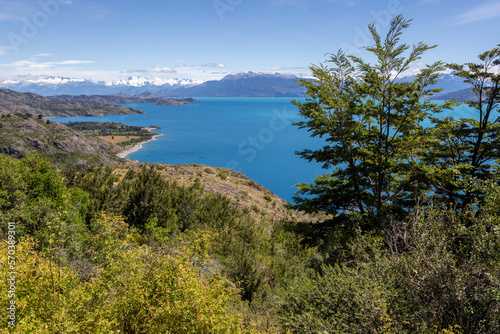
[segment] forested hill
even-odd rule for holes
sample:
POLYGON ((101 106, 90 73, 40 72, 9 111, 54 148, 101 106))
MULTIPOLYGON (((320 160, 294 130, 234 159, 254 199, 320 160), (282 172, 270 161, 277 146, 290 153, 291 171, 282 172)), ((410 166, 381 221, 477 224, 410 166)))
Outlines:
POLYGON ((60 95, 48 96, 49 99, 56 101, 79 102, 113 103, 156 103, 167 98, 165 96, 157 95, 146 92, 138 95, 129 95, 121 93, 109 95, 60 95))
POLYGON ((60 117, 83 116, 98 116, 111 115, 134 114, 144 113, 143 111, 122 106, 108 104, 95 102, 73 102, 54 100, 32 93, 22 93, 7 89, 0 89, 0 111, 3 110, 25 114, 60 117))
POLYGON ((429 99, 434 100, 450 100, 452 99, 458 101, 456 102, 476 101, 477 99, 476 95, 472 89, 473 88, 468 88, 461 90, 452 92, 445 94, 433 96, 429 99))

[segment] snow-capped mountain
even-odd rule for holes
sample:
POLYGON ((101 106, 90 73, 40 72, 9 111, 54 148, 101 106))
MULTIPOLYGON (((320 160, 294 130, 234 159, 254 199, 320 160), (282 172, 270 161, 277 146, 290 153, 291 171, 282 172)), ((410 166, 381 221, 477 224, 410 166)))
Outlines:
POLYGON ((26 76, 16 78, 0 80, 0 88, 6 88, 21 92, 30 92, 45 96, 65 94, 70 95, 78 95, 82 94, 91 95, 106 95, 119 93, 123 93, 133 95, 139 94, 147 91, 152 93, 156 93, 160 91, 166 91, 183 87, 190 87, 202 83, 201 81, 186 79, 166 79, 158 78, 130 77, 110 82, 100 81, 94 81, 89 79, 73 78, 54 76, 43 76, 37 77, 26 76))
POLYGON ((193 80, 189 79, 172 79, 152 78, 152 79, 138 76, 140 77, 130 77, 126 79, 116 80, 111 82, 106 85, 111 86, 130 86, 134 87, 155 86, 169 86, 173 87, 176 86, 180 87, 197 85, 202 83, 202 81, 193 80))

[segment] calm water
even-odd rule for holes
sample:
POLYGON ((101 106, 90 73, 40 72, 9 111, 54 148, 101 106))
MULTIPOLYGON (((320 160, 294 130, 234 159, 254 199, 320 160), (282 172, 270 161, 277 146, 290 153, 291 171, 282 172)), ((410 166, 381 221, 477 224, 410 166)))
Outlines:
POLYGON ((290 202, 296 189, 294 185, 301 182, 311 182, 317 176, 326 172, 318 163, 304 161, 293 153, 306 148, 319 148, 325 143, 321 140, 311 139, 307 130, 300 130, 290 123, 299 119, 297 109, 288 98, 199 98, 196 104, 185 106, 157 106, 150 104, 127 104, 126 106, 142 110, 148 114, 95 117, 51 118, 58 122, 80 121, 119 122, 131 125, 149 126, 157 125, 163 128, 157 132, 163 134, 154 141, 143 145, 143 149, 126 157, 144 162, 154 162, 176 164, 190 164, 194 163, 236 169, 290 202))
MULTIPOLYGON (((317 176, 326 172, 319 164, 301 159, 293 153, 297 150, 321 148, 325 141, 316 138, 312 139, 306 130, 300 130, 290 123, 299 119, 297 109, 288 98, 198 98, 199 102, 186 106, 157 106, 149 104, 127 104, 127 106, 145 111, 147 114, 116 116, 94 117, 52 118, 58 122, 79 121, 119 122, 131 125, 148 126, 157 125, 163 128, 157 132, 163 134, 154 141, 143 145, 143 149, 126 157, 144 162, 153 162, 175 164, 201 164, 234 169, 243 173, 291 203, 296 189, 294 185, 301 182, 311 182, 317 176)), ((444 112, 443 116, 452 115, 457 118, 474 116, 467 106, 462 105, 451 111, 444 112)))

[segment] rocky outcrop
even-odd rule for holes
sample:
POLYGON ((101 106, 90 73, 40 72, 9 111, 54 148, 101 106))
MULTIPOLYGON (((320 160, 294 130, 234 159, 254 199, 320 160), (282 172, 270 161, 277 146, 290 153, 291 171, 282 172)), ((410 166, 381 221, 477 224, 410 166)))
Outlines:
POLYGON ((15 114, 3 112, 0 119, 0 153, 19 156, 20 155, 37 153, 47 157, 50 160, 57 165, 69 163, 77 165, 100 164, 116 164, 122 161, 115 155, 122 149, 117 146, 97 138, 89 138, 82 134, 69 128, 65 125, 57 122, 49 122, 46 118, 31 117, 21 114, 15 114))

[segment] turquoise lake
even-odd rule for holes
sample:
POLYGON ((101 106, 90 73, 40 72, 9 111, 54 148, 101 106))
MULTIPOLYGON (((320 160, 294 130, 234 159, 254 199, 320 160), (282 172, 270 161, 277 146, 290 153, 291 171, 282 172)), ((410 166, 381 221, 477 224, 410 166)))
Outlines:
MULTIPOLYGON (((150 104, 125 104, 125 106, 145 111, 145 114, 92 117, 51 118, 60 122, 78 121, 119 122, 129 125, 148 126, 157 125, 163 128, 156 132, 163 134, 154 141, 144 144, 142 149, 126 157, 143 162, 152 162, 174 164, 199 164, 230 168, 241 172, 291 203, 296 189, 293 185, 303 182, 312 182, 315 177, 326 172, 319 164, 301 159, 294 152, 308 148, 315 149, 326 145, 323 140, 310 137, 307 131, 291 124, 300 119, 298 111, 289 98, 196 98, 199 102, 184 106, 158 106, 150 104)), ((443 114, 458 117, 472 117, 469 107, 463 105, 443 114)))
POLYGON ((152 162, 174 164, 200 164, 230 168, 241 172, 291 203, 296 189, 294 185, 301 182, 311 182, 317 176, 326 172, 319 164, 302 159, 295 155, 295 151, 307 148, 318 148, 324 146, 324 141, 310 137, 308 132, 292 125, 293 121, 299 120, 298 111, 289 98, 196 98, 199 102, 184 106, 158 106, 150 104, 125 104, 125 106, 145 111, 145 114, 90 117, 50 118, 56 121, 64 123, 71 121, 119 122, 129 125, 148 126, 157 125, 163 128, 155 131, 162 134, 154 141, 144 144, 142 149, 126 157, 143 162, 152 162))

